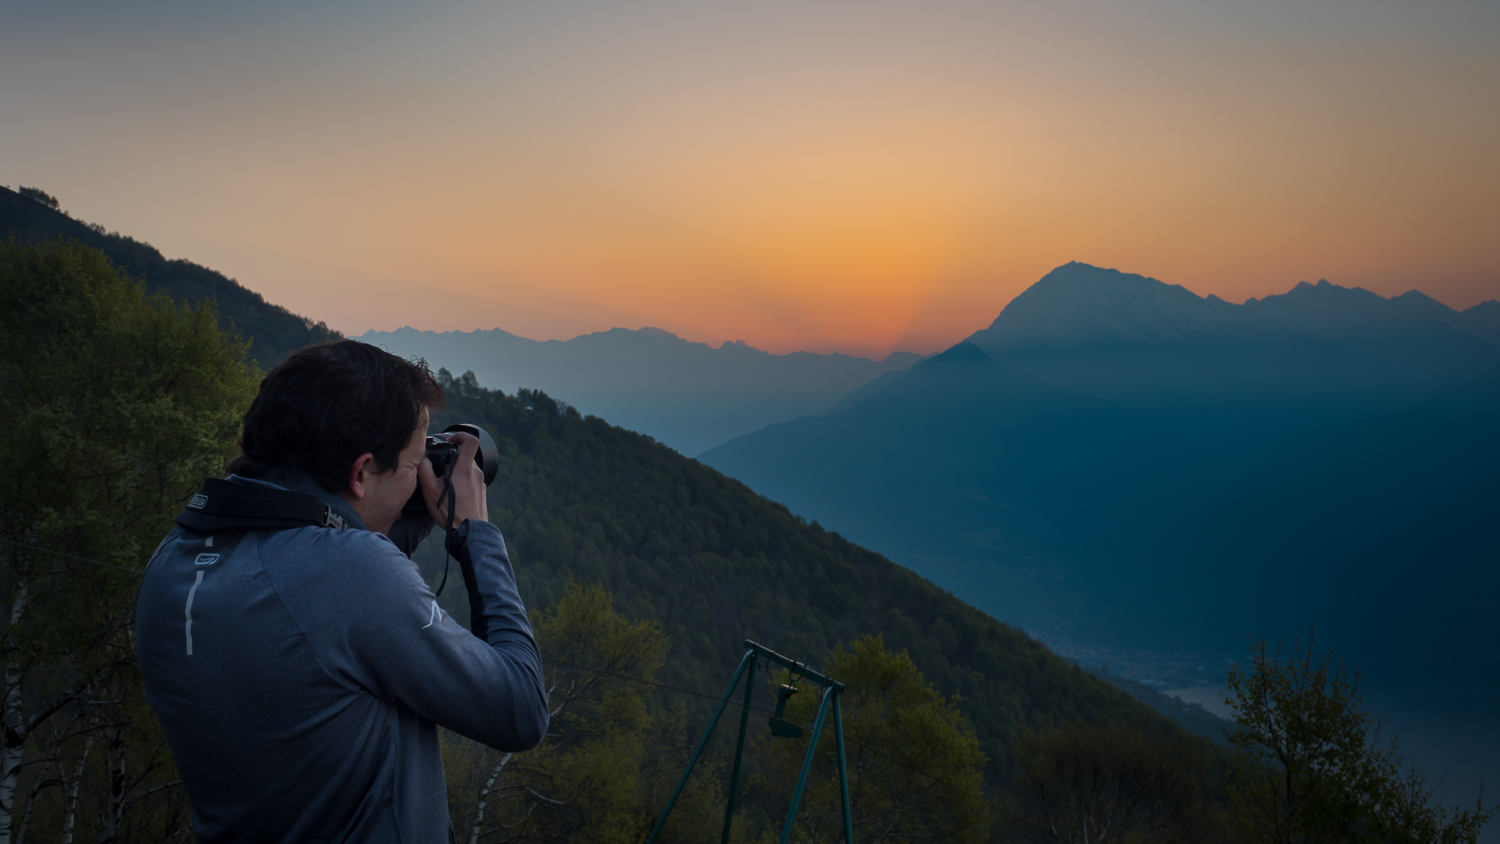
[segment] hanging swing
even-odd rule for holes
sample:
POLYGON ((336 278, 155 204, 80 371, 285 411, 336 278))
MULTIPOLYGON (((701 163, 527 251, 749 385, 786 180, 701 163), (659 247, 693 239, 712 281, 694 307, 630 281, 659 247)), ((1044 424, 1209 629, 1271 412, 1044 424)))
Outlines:
POLYGON ((731 772, 721 844, 728 844, 737 794, 752 695, 755 684, 749 670, 753 670, 759 661, 787 668, 789 680, 778 688, 775 714, 768 719, 774 737, 795 739, 803 737, 804 728, 784 718, 787 700, 801 690, 797 686, 799 677, 824 688, 822 701, 813 724, 808 747, 779 841, 784 844, 788 841, 828 713, 832 709, 840 780, 845 844, 853 844, 851 811, 844 737, 840 701, 845 685, 811 669, 805 664, 781 655, 752 641, 745 640, 746 651, 717 709, 647 840, 647 844, 655 843, 685 785, 742 678, 745 682, 742 711, 734 761, 731 772))

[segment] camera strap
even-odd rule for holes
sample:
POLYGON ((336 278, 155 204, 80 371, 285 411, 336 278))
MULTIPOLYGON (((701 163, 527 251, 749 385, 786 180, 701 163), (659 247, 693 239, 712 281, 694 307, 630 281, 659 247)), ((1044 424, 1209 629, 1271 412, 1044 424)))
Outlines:
POLYGON ((310 526, 324 526, 342 530, 346 528, 345 520, 313 495, 285 490, 235 483, 221 479, 209 478, 174 520, 179 525, 201 533, 213 534, 230 530, 261 529, 283 529, 310 526))
MULTIPOLYGON (((455 461, 449 460, 446 464, 443 476, 444 488, 439 498, 440 503, 446 498, 447 504, 447 524, 445 530, 450 535, 454 527, 454 518, 456 510, 456 494, 451 477, 455 461)), ((446 585, 450 571, 451 557, 447 550, 447 543, 445 540, 445 564, 443 578, 434 594, 434 599, 440 597, 446 585)))

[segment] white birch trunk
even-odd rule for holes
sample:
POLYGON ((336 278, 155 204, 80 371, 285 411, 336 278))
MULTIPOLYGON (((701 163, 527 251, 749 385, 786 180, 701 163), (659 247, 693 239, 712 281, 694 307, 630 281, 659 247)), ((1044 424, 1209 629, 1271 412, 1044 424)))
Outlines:
MULTIPOLYGON (((22 712, 21 684, 24 674, 20 662, 12 659, 5 667, 6 691, 3 714, 0 718, 0 844, 11 844, 14 802, 27 734, 22 712)), ((25 582, 16 586, 16 594, 9 616, 9 624, 12 628, 22 620, 29 593, 25 582)))
POLYGON ((117 841, 125 807, 126 790, 123 729, 117 727, 109 731, 105 746, 105 753, 108 781, 107 803, 102 821, 98 844, 113 844, 117 841))
POLYGON ((23 844, 28 830, 37 795, 44 786, 53 764, 58 763, 55 745, 51 754, 44 763, 31 788, 23 808, 21 821, 14 837, 14 844, 23 844))
POLYGON ((478 808, 475 820, 471 828, 469 844, 478 844, 486 814, 488 798, 496 782, 513 755, 512 753, 505 753, 496 765, 480 792, 478 808))
POLYGON ((83 751, 76 761, 71 778, 65 778, 64 813, 61 840, 61 844, 72 844, 76 819, 77 797, 89 753, 95 740, 94 736, 90 734, 87 740, 83 751))

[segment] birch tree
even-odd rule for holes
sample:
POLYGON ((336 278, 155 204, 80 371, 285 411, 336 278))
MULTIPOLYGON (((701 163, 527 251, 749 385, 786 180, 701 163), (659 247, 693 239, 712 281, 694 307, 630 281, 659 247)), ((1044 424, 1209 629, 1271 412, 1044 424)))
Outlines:
POLYGON ((11 844, 17 834, 16 796, 23 793, 29 836, 74 837, 86 829, 101 841, 126 840, 133 834, 130 819, 154 795, 181 802, 160 737, 149 727, 134 662, 133 601, 140 570, 174 515, 206 474, 217 474, 232 451, 239 420, 256 383, 244 360, 244 345, 219 333, 212 304, 180 308, 164 297, 146 297, 141 286, 118 274, 102 254, 76 244, 11 245, 0 247, 0 425, 8 434, 0 440, 0 615, 0 667, 4 681, 0 737, 0 844, 11 844), (80 733, 59 744, 50 728, 60 718, 80 733), (59 798, 42 809, 54 790, 59 798))

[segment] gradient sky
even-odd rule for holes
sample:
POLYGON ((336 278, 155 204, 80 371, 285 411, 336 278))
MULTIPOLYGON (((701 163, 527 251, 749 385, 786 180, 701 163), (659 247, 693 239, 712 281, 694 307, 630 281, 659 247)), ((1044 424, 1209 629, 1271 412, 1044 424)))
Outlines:
POLYGON ((741 339, 772 351, 933 352, 988 324, 1011 298, 1053 267, 1073 259, 1139 273, 1238 302, 1320 278, 1393 296, 1415 287, 1459 309, 1500 294, 1500 3, 1459 0, 1203 0, 992 2, 507 3, 57 2, 9 6, 0 29, 0 184, 41 186, 74 214, 224 272, 276 302, 353 334, 370 328, 503 329, 542 340, 617 326, 657 325, 698 341, 741 339))

